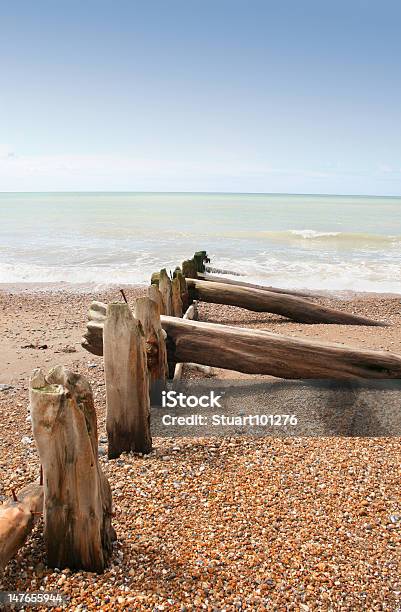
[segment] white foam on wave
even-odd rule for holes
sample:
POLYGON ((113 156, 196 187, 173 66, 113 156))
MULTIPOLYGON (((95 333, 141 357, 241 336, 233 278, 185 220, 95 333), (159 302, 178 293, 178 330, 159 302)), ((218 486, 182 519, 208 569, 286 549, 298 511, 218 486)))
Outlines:
POLYGON ((342 232, 332 232, 334 231, 327 232, 317 231, 310 229, 303 230, 289 230, 290 234, 306 239, 310 239, 328 237, 335 237, 339 236, 342 232))
POLYGON ((334 261, 296 260, 290 261, 268 256, 264 256, 257 261, 249 259, 235 259, 223 258, 213 259, 213 266, 226 270, 231 270, 241 273, 241 278, 228 275, 226 277, 248 282, 290 289, 307 289, 333 291, 361 291, 391 293, 401 293, 401 267, 399 261, 384 261, 380 259, 369 261, 355 261, 351 262, 346 260, 334 261))
MULTIPOLYGON (((364 291, 401 293, 401 257, 395 257, 389 253, 387 257, 377 256, 365 259, 357 258, 349 260, 344 257, 330 257, 308 253, 302 257, 293 256, 290 260, 286 252, 274 255, 267 250, 245 258, 238 251, 230 257, 222 257, 216 253, 210 252, 213 267, 242 274, 239 280, 291 289, 298 289, 364 291)), ((35 264, 24 262, 0 262, 0 283, 6 284, 23 283, 68 283, 78 285, 88 285, 105 286, 117 284, 148 285, 152 272, 163 267, 173 270, 176 264, 186 257, 179 257, 169 260, 163 255, 136 257, 130 262, 120 260, 112 262, 111 258, 105 258, 100 265, 95 257, 84 264, 67 265, 35 264)))

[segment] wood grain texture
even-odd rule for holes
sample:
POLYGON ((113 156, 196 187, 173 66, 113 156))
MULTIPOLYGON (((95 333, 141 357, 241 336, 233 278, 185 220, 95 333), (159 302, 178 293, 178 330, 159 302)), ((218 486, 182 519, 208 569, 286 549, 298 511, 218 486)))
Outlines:
POLYGON ((288 295, 294 295, 300 297, 304 297, 308 298, 319 297, 318 292, 308 291, 303 291, 289 290, 275 287, 271 286, 264 286, 260 285, 231 279, 220 276, 216 276, 211 274, 203 273, 198 273, 198 279, 213 282, 228 284, 235 286, 243 287, 253 289, 258 289, 264 291, 268 291, 281 294, 288 295))
POLYGON ((98 460, 98 442, 96 414, 90 385, 83 377, 60 366, 45 376, 41 370, 35 370, 30 381, 30 401, 33 433, 38 449, 43 470, 44 504, 44 529, 48 563, 50 567, 66 568, 102 572, 110 559, 115 532, 111 524, 112 502, 110 486, 100 467, 98 460))
POLYGON ((125 303, 118 302, 109 304, 104 325, 104 368, 105 374, 107 407, 106 426, 108 437, 108 458, 116 458, 123 452, 134 452, 149 453, 152 447, 150 431, 149 379, 145 338, 141 323, 135 319, 129 306, 125 303))
POLYGON ((152 404, 159 398, 162 391, 166 386, 166 378, 168 373, 166 344, 165 339, 165 334, 161 326, 159 305, 154 301, 148 297, 138 298, 135 305, 135 316, 141 323, 145 338, 146 344, 147 362, 150 379, 149 382, 150 398, 152 404))
POLYGON ((172 315, 181 318, 183 315, 183 305, 181 295, 181 287, 179 277, 174 277, 171 283, 172 299, 172 315))
POLYGON ((258 330, 252 330, 209 323, 182 320, 171 317, 162 317, 162 324, 168 336, 168 350, 177 361, 197 363, 252 374, 261 374, 290 379, 336 379, 345 380, 357 378, 378 379, 401 378, 401 357, 388 352, 362 350, 341 345, 309 341, 258 330))
MULTIPOLYGON (((198 363, 253 374, 268 374, 282 378, 298 379, 309 378, 349 379, 354 378, 384 379, 401 378, 401 357, 388 352, 364 350, 331 343, 324 343, 280 335, 265 331, 240 328, 162 316, 161 324, 167 335, 168 358, 178 362, 198 363)), ((83 345, 88 351, 102 354, 102 323, 89 321, 87 325, 89 329, 83 345)))
POLYGON ((192 279, 187 279, 187 285, 191 297, 200 301, 236 306, 257 312, 267 312, 280 315, 301 323, 318 323, 375 326, 385 326, 385 323, 330 308, 324 307, 296 296, 286 295, 255 289, 221 283, 192 279))
POLYGON ((173 316, 172 287, 171 280, 167 273, 166 269, 163 269, 160 271, 159 284, 158 286, 163 299, 164 307, 164 313, 169 316, 173 316))

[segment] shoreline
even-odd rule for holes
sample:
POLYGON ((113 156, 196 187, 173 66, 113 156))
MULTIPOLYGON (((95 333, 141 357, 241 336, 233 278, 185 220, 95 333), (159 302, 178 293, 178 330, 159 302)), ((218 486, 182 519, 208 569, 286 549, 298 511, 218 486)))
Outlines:
MULTIPOLYGON (((100 283, 96 282, 88 283, 75 283, 67 281, 58 281, 56 282, 8 282, 4 283, 0 282, 0 292, 13 294, 26 293, 58 293, 62 292, 85 295, 93 293, 99 293, 122 289, 143 289, 147 287, 149 283, 114 283, 110 282, 100 283)), ((351 299, 357 297, 361 299, 377 298, 401 299, 401 289, 399 293, 386 291, 364 291, 344 289, 317 290, 306 287, 293 287, 287 286, 282 288, 299 291, 305 291, 328 298, 351 299)), ((242 281, 247 277, 241 277, 242 281)))

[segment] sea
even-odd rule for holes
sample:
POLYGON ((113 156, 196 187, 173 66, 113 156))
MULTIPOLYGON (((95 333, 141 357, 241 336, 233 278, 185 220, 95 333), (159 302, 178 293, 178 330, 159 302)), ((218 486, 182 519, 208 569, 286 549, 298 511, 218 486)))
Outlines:
POLYGON ((401 293, 401 197, 217 193, 160 193, 118 192, 48 193, 0 193, 0 283, 66 283, 89 287, 113 284, 148 284, 152 272, 164 267, 169 271, 199 250, 206 250, 211 260, 210 267, 222 271, 229 278, 286 288, 343 291, 361 291, 401 293))

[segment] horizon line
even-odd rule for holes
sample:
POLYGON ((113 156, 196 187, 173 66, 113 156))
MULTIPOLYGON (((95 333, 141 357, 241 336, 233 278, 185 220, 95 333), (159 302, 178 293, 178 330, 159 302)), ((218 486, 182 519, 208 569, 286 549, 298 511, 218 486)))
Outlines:
POLYGON ((401 194, 383 195, 375 194, 325 193, 291 192, 262 192, 257 191, 253 192, 241 191, 169 191, 131 190, 48 190, 42 191, 36 190, 30 191, 26 190, 20 191, 8 190, 0 191, 0 195, 7 194, 161 194, 169 194, 188 195, 192 194, 217 195, 237 195, 292 196, 337 197, 361 197, 384 198, 401 198, 401 194))

